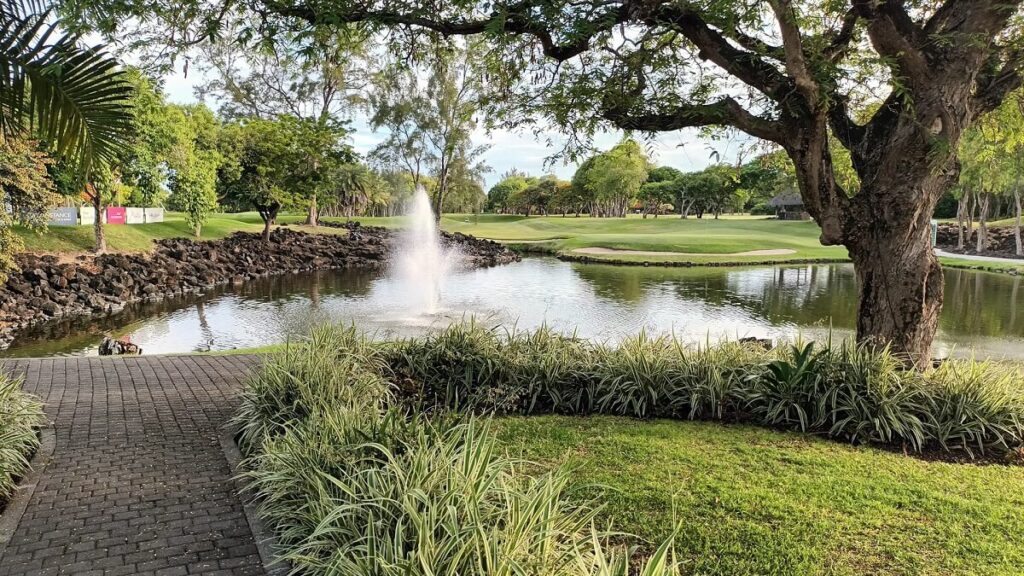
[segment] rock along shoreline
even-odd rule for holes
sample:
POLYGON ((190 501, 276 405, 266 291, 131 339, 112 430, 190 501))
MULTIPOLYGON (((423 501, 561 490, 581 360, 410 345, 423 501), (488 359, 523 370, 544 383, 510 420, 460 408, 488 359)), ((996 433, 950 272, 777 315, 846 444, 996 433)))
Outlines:
MULTIPOLYGON (((11 272, 6 283, 0 286, 0 350, 7 348, 21 329, 48 321, 78 317, 117 314, 128 304, 155 301, 195 293, 226 284, 240 285, 250 280, 277 275, 347 268, 378 269, 385 267, 397 234, 384 228, 345 224, 321 223, 329 227, 343 227, 349 230, 347 234, 310 234, 279 227, 272 232, 270 244, 264 243, 258 233, 237 232, 221 240, 204 241, 176 238, 156 241, 152 253, 83 255, 71 261, 52 255, 19 254, 14 258, 20 271, 11 272)), ((442 233, 442 242, 449 246, 457 246, 468 264, 475 267, 487 267, 519 261, 519 255, 498 243, 461 234, 442 233)))

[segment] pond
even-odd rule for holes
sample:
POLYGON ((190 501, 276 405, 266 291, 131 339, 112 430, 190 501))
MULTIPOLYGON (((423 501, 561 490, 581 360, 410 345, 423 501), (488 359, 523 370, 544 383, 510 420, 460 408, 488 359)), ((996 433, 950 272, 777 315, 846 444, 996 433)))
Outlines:
MULTIPOLYGON (((528 258, 512 265, 454 272, 442 281, 440 311, 433 315, 420 314, 412 307, 418 287, 408 287, 382 273, 363 271, 328 271, 306 275, 288 275, 251 282, 241 287, 222 287, 205 294, 157 303, 130 305, 119 315, 48 323, 23 332, 1 356, 94 355, 104 333, 129 337, 149 354, 226 350, 285 342, 306 332, 312 324, 327 322, 354 324, 378 337, 416 335, 464 318, 526 330, 543 325, 595 339, 613 341, 644 330, 650 333, 672 332, 691 342, 750 336, 774 338, 850 336, 855 325, 856 285, 851 265, 818 265, 736 268, 646 268, 570 263, 551 258, 528 258)), ((1024 359, 1024 278, 963 270, 946 270, 946 297, 935 354, 1024 359)))

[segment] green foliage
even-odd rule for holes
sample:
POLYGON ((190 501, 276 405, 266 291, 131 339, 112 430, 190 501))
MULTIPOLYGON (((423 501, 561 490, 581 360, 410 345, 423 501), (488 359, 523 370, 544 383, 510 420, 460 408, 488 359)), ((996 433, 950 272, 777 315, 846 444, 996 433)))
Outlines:
POLYGON ((510 207, 510 199, 530 186, 530 179, 524 174, 513 173, 504 177, 487 192, 487 210, 495 212, 502 212, 506 210, 510 207))
POLYGON ((998 365, 951 359, 940 368, 922 373, 906 370, 889 351, 874 351, 848 343, 818 351, 810 344, 766 351, 755 345, 728 343, 692 349, 669 337, 650 338, 643 334, 613 347, 593 344, 541 330, 536 334, 500 334, 477 323, 451 326, 438 334, 390 347, 388 363, 396 373, 419 385, 418 398, 444 406, 523 414, 551 411, 580 414, 595 413, 751 422, 773 427, 820 433, 843 441, 901 445, 916 452, 928 448, 962 451, 972 456, 992 449, 1004 450, 1024 444, 1024 389, 1010 383, 1023 377, 1018 370, 998 365))
POLYGON ((60 199, 49 176, 48 170, 53 163, 52 159, 38 147, 37 142, 10 135, 0 141, 0 282, 6 281, 6 272, 14 267, 13 256, 23 248, 23 242, 12 230, 12 225, 17 224, 36 232, 45 230, 49 215, 49 209, 57 204, 60 199))
POLYGON ((35 398, 21 391, 21 382, 0 371, 0 507, 13 493, 16 487, 15 483, 29 468, 28 458, 39 446, 37 431, 44 423, 42 404, 35 398))
POLYGON ((165 155, 165 163, 171 170, 169 185, 171 189, 170 208, 184 212, 186 223, 198 239, 201 235, 202 226, 217 207, 217 181, 218 171, 223 159, 217 148, 220 124, 207 107, 200 106, 171 106, 169 116, 173 118, 175 127, 173 139, 165 155))
POLYGON ((478 205, 481 198, 474 186, 481 188, 482 177, 489 169, 479 158, 488 147, 473 144, 472 139, 480 103, 481 78, 477 68, 477 47, 442 46, 423 58, 427 81, 403 60, 378 75, 375 92, 371 100, 372 113, 371 124, 374 128, 386 128, 389 136, 371 152, 388 169, 406 171, 412 175, 414 186, 425 186, 427 174, 434 177, 433 186, 429 189, 435 214, 441 214, 446 204, 446 198, 457 187, 464 195, 468 191, 472 204, 478 205))
POLYGON ((218 193, 229 205, 237 207, 253 207, 258 211, 268 227, 282 207, 298 203, 289 186, 299 158, 295 152, 297 148, 298 121, 293 118, 291 122, 251 119, 243 123, 228 124, 222 132, 220 151, 225 160, 220 169, 218 180, 218 193))
POLYGON ((175 172, 171 183, 174 190, 174 206, 184 213, 187 226, 193 230, 197 238, 201 236, 201 228, 211 213, 217 209, 216 178, 219 157, 216 153, 206 152, 200 152, 192 156, 191 161, 175 172))
POLYGON ((585 185, 593 196, 601 214, 620 217, 624 216, 629 203, 636 198, 642 186, 648 179, 648 162, 644 151, 636 141, 627 138, 607 152, 596 156, 593 162, 585 170, 585 185))
MULTIPOLYGON (((383 388, 377 353, 351 331, 321 329, 310 340, 268 360, 249 380, 235 422, 244 426, 238 439, 249 456, 245 462, 250 488, 259 496, 260 512, 278 536, 282 557, 303 574, 384 574, 405 575, 453 574, 626 575, 630 562, 629 552, 607 546, 606 536, 593 529, 596 506, 570 502, 570 475, 565 469, 533 477, 523 474, 523 466, 498 451, 486 425, 472 418, 461 421, 444 414, 409 414, 388 402, 389 396, 383 388)), ((652 576, 680 574, 667 542, 653 557, 638 566, 652 576)))
POLYGON ((4 71, 0 78, 0 139, 32 130, 53 146, 57 156, 66 157, 75 170, 80 182, 86 182, 95 167, 111 162, 128 144, 131 118, 128 101, 132 94, 132 87, 116 61, 99 48, 83 48, 75 35, 60 35, 59 27, 46 3, 16 0, 3 3, 0 9, 0 64, 4 71))

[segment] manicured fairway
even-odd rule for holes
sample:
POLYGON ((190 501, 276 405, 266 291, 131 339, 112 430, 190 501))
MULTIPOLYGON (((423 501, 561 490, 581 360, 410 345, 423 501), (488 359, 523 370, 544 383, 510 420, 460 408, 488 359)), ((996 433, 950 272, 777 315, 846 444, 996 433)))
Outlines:
MULTIPOLYGON (((674 217, 646 218, 633 216, 623 219, 580 218, 555 216, 537 217, 486 214, 482 215, 453 214, 442 217, 442 228, 549 253, 585 256, 593 260, 644 262, 736 263, 743 264, 805 260, 842 260, 849 257, 844 247, 823 247, 818 240, 819 230, 815 223, 780 221, 763 217, 725 216, 718 220, 674 217), (587 248, 674 253, 637 255, 624 253, 586 254, 575 251, 587 248), (767 255, 736 255, 745 252, 766 250, 786 253, 767 255)), ((180 213, 168 213, 166 222, 158 224, 106 227, 108 246, 113 251, 139 252, 150 249, 155 238, 192 237, 180 213)), ((29 251, 55 253, 81 253, 91 250, 93 239, 91 227, 53 227, 41 235, 19 230, 29 251)), ((256 212, 214 215, 203 228, 203 239, 218 239, 237 231, 259 232, 263 227, 256 212)), ((982 263, 954 258, 942 258, 943 265, 1000 271, 1015 270, 1024 274, 1024 263, 982 263)), ((301 213, 280 216, 279 221, 300 230, 327 233, 344 233, 337 229, 322 227, 315 229, 296 225, 305 219, 301 213)), ((401 217, 357 219, 364 224, 395 228, 404 225, 401 217)))
POLYGON ((695 422, 643 421, 623 418, 544 416, 496 419, 493 428, 509 453, 548 467, 562 462, 576 470, 576 481, 589 486, 579 498, 598 496, 606 503, 604 517, 614 519, 616 528, 656 542, 668 536, 678 523, 677 551, 686 563, 687 573, 732 575, 749 574, 1020 574, 1024 555, 1024 467, 939 463, 792 434, 748 427, 695 422))

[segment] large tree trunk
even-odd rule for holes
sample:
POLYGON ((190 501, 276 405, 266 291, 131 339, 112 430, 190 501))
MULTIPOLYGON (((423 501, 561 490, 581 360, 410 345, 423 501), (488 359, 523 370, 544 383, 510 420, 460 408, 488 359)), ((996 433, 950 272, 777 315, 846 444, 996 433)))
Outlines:
POLYGON ((855 153, 855 164, 863 186, 851 197, 836 180, 824 121, 815 131, 797 132, 787 149, 794 160, 805 206, 821 228, 821 242, 826 245, 842 245, 847 248, 858 280, 857 341, 872 348, 887 348, 908 366, 923 368, 930 364, 932 345, 943 300, 943 280, 941 268, 932 247, 930 221, 939 198, 958 178, 953 155, 943 158, 949 163, 935 166, 929 137, 921 132, 920 123, 911 117, 899 117, 877 134, 878 140, 869 137, 855 153))
POLYGON ((930 228, 922 224, 907 235, 904 229, 878 227, 850 250, 858 281, 859 298, 857 317, 857 332, 859 341, 875 347, 887 346, 907 363, 923 367, 927 364, 943 301, 943 278, 941 268, 931 245, 930 228))

